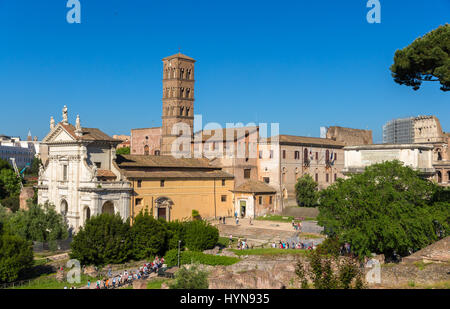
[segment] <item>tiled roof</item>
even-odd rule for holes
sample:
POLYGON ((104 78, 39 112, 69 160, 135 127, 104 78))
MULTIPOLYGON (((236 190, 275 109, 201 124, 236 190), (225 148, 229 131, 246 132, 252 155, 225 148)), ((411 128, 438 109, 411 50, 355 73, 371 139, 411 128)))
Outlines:
POLYGON ((97 177, 103 177, 112 178, 116 178, 116 176, 112 171, 108 170, 98 169, 97 172, 97 177))
POLYGON ((166 156, 144 155, 118 155, 116 161, 117 165, 121 168, 134 167, 143 167, 147 168, 158 167, 172 167, 195 168, 215 168, 210 165, 208 160, 203 158, 176 158, 172 156, 166 156))
MULTIPOLYGON (((333 146, 344 147, 345 144, 341 142, 335 141, 331 139, 324 138, 306 137, 302 136, 286 135, 279 135, 279 143, 282 144, 303 145, 308 146, 313 146, 317 145, 324 146, 333 146)), ((267 138, 266 140, 268 144, 269 143, 271 142, 272 138, 267 138)))
POLYGON ((179 52, 180 53, 174 54, 174 55, 163 58, 163 60, 169 60, 175 58, 181 58, 193 61, 195 61, 195 59, 194 59, 179 52))
POLYGON ((256 193, 276 193, 276 190, 264 182, 260 181, 252 180, 250 180, 246 182, 237 187, 234 191, 235 192, 256 193))
POLYGON ((138 179, 142 178, 147 179, 153 179, 188 178, 192 178, 196 179, 207 178, 233 179, 235 177, 230 174, 220 170, 202 171, 194 170, 196 171, 181 171, 177 170, 165 171, 141 171, 123 170, 123 174, 130 179, 138 179))
POLYGON ((95 141, 108 141, 120 143, 122 141, 114 139, 105 133, 100 130, 96 128, 82 128, 82 136, 78 137, 75 133, 76 129, 73 125, 69 124, 60 123, 61 126, 74 138, 78 140, 95 141))
MULTIPOLYGON (((226 128, 218 129, 222 131, 222 137, 223 141, 226 141, 228 137, 227 134, 229 134, 233 136, 233 140, 236 141, 238 137, 241 138, 245 136, 245 134, 250 133, 248 134, 255 132, 260 127, 256 126, 250 126, 252 127, 236 128, 226 128)), ((201 132, 202 134, 202 141, 206 141, 212 138, 213 138, 216 133, 217 130, 208 130, 204 131, 200 131, 195 133, 194 136, 194 143, 195 141, 195 136, 198 136, 201 132)), ((216 134, 220 136, 220 133, 216 134)))

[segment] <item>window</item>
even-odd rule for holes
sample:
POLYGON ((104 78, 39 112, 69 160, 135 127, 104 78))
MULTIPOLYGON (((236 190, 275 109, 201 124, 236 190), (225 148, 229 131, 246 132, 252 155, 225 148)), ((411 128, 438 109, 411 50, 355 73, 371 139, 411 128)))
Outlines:
POLYGON ((160 154, 160 150, 155 150, 155 156, 159 156, 160 154))
POLYGON ((137 182, 137 186, 139 189, 142 185, 142 180, 138 180, 137 182))
POLYGON ((295 151, 294 156, 297 161, 300 157, 300 155, 299 151, 295 151))
POLYGON ((244 169, 244 179, 249 179, 250 177, 251 169, 244 169))
POLYGON ((328 184, 329 180, 329 175, 327 172, 326 177, 326 181, 328 184))
POLYGON ((271 195, 269 198, 269 204, 272 204, 273 200, 273 198, 271 195))
POLYGON ((318 182, 318 173, 316 173, 315 176, 315 182, 318 182))
POLYGON ((273 158, 273 150, 270 150, 270 158, 273 158))
POLYGON ((160 180, 160 187, 164 187, 165 183, 165 180, 160 180))
POLYGON ((96 162, 93 164, 95 164, 97 168, 101 168, 101 162, 96 162))
POLYGON ((334 181, 338 180, 337 179, 337 174, 335 172, 334 177, 334 181))
POLYGON ((282 158, 285 159, 286 159, 286 150, 283 150, 282 153, 282 158))
POLYGON ((438 157, 437 155, 437 160, 440 161, 442 160, 442 157, 441 152, 439 152, 437 153, 438 157))
POLYGON ((268 177, 264 177, 263 180, 265 183, 269 184, 270 182, 270 178, 268 177))
POLYGON ((138 206, 142 205, 142 198, 136 198, 136 206, 138 206))
POLYGON ((315 155, 315 159, 318 160, 318 152, 316 152, 315 155))
POLYGON ((259 205, 262 205, 262 196, 259 196, 259 205))
POLYGON ((308 150, 306 147, 304 150, 304 164, 306 164, 306 166, 309 162, 308 157, 308 150))
POLYGON ((437 173, 437 181, 438 183, 442 183, 442 174, 439 170, 437 173))
POLYGON ((259 159, 262 159, 262 151, 259 151, 259 159))
POLYGON ((334 159, 336 162, 337 158, 337 153, 334 153, 334 159))
POLYGON ((67 181, 68 177, 68 167, 67 165, 63 165, 63 181, 67 181))
POLYGON ((221 201, 224 202, 226 202, 227 198, 227 196, 226 195, 222 195, 221 197, 221 201))
POLYGON ((149 155, 149 147, 150 146, 146 145, 144 147, 144 155, 149 155))
POLYGON ((330 157, 329 150, 326 150, 325 159, 326 163, 328 164, 330 160, 330 157))

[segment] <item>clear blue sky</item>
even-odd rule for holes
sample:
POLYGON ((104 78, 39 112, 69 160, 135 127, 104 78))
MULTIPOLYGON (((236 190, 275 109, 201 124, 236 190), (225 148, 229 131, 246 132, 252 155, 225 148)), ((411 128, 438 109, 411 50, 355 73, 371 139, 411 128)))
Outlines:
POLYGON ((320 126, 335 125, 373 129, 375 142, 381 142, 381 127, 388 120, 399 117, 433 114, 440 118, 444 131, 450 131, 450 93, 440 92, 438 84, 425 85, 418 91, 394 83, 389 70, 395 50, 406 46, 416 38, 450 21, 450 0, 381 0, 381 24, 369 24, 366 20, 366 0, 337 1, 193 0, 137 0, 129 1, 81 0, 81 24, 68 24, 66 20, 66 0, 0 0, 0 133, 25 137, 29 129, 41 138, 48 133, 50 115, 60 122, 62 105, 68 105, 70 121, 74 124, 76 115, 80 114, 82 126, 97 127, 109 134, 129 134, 131 128, 159 126, 161 122, 162 58, 178 52, 178 46, 183 53, 196 59, 196 89, 195 114, 203 114, 203 122, 268 122, 279 122, 281 133, 318 137, 320 126))

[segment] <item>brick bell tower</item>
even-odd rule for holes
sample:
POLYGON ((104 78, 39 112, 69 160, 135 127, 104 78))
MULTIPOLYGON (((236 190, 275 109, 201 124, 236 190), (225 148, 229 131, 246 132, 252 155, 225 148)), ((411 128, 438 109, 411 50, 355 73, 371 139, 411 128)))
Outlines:
POLYGON ((191 141, 193 138, 194 104, 194 66, 195 60, 180 53, 162 59, 163 63, 163 93, 162 130, 161 155, 171 155, 172 143, 182 132, 172 132, 172 129, 175 124, 181 122, 186 123, 190 128, 191 141))

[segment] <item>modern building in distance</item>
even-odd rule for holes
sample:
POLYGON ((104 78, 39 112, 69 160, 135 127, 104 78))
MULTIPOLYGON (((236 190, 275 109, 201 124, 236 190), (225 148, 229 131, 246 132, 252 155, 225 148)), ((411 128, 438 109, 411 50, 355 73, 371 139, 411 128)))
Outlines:
POLYGON ((30 165, 35 157, 39 157, 40 153, 40 143, 36 136, 33 140, 29 131, 28 136, 26 141, 21 140, 20 137, 12 137, 4 135, 0 135, 0 158, 9 162, 12 163, 10 159, 14 157, 17 167, 20 169, 30 165))

